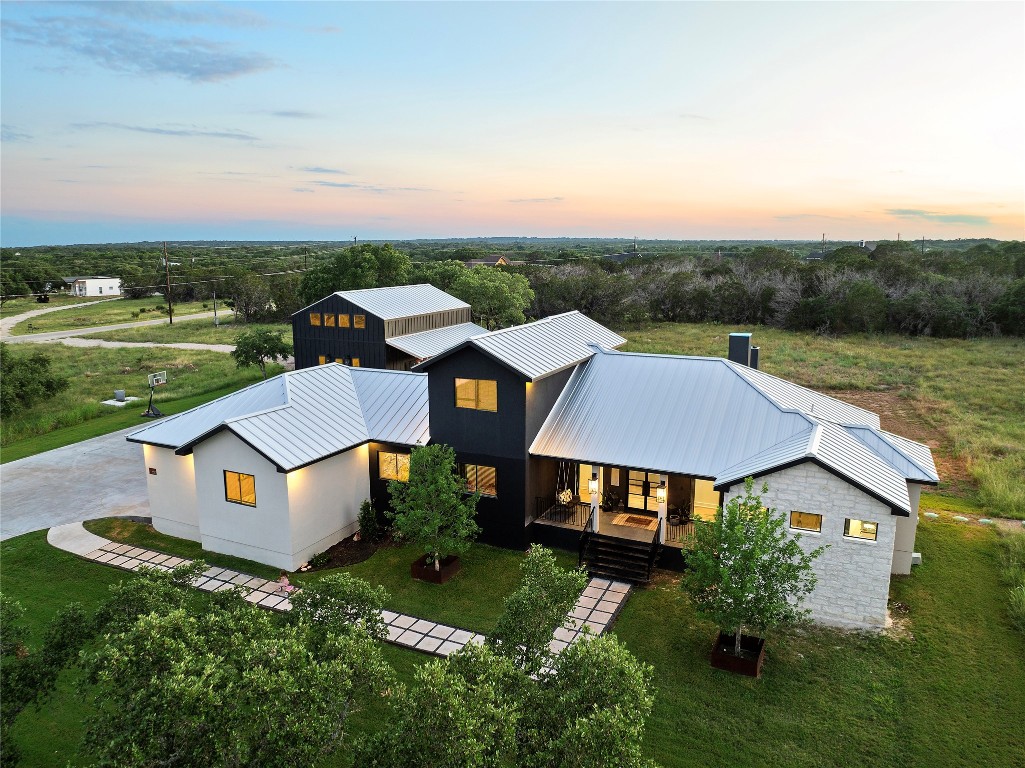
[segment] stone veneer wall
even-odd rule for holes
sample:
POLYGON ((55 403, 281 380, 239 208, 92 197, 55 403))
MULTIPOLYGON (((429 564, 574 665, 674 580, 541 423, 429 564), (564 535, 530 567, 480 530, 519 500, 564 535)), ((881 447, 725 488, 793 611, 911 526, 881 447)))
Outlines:
MULTIPOLYGON (((784 515, 789 529, 790 511, 822 514, 822 530, 819 534, 801 531, 800 545, 807 551, 823 545, 830 545, 813 564, 819 583, 803 605, 812 611, 812 618, 819 623, 852 628, 879 629, 884 628, 887 617, 887 602, 897 518, 892 515, 889 507, 811 462, 806 462, 755 480, 755 492, 759 491, 764 481, 769 487, 768 493, 762 495, 763 503, 784 515), (845 538, 843 534, 845 517, 878 522, 877 541, 845 538)), ((743 484, 736 484, 724 494, 724 505, 733 495, 743 496, 743 484)))

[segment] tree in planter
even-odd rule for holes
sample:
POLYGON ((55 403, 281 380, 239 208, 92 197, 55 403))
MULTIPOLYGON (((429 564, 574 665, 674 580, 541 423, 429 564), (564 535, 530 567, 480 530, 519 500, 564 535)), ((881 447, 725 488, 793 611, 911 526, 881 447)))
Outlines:
MULTIPOLYGON (((714 521, 697 525, 695 546, 687 557, 688 570, 683 584, 697 602, 699 611, 717 623, 722 632, 734 634, 734 655, 740 656, 742 632, 746 625, 761 632, 771 628, 794 624, 805 620, 809 612, 799 605, 817 584, 811 564, 824 550, 823 546, 806 553, 799 544, 800 535, 788 535, 783 517, 775 510, 763 507, 761 496, 753 493, 753 478, 746 478, 744 497, 734 497, 724 508, 720 508, 714 521)), ((768 486, 763 484, 761 493, 768 492, 768 486)))
POLYGON ((420 546, 438 571, 443 557, 464 554, 479 531, 474 518, 480 493, 467 494, 466 481, 456 474, 455 452, 451 447, 440 444, 412 448, 408 482, 392 481, 388 485, 393 511, 386 513, 399 535, 420 546))

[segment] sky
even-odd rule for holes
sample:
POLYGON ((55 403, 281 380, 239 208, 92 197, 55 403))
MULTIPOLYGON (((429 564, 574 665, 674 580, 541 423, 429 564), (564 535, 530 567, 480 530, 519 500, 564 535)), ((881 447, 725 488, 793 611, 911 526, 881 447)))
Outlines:
POLYGON ((0 241, 5 246, 156 240, 350 240, 502 236, 845 240, 980 237, 1025 238, 1025 2, 336 3, 2 2, 0 57, 0 241))

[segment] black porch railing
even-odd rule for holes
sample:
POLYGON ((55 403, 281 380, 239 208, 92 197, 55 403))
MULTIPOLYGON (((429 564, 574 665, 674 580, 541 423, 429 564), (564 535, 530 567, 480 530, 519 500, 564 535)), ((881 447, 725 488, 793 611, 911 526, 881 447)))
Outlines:
POLYGON ((585 529, 591 514, 591 505, 576 501, 571 501, 567 503, 562 503, 554 496, 548 497, 536 497, 535 519, 563 524, 581 529, 585 529))

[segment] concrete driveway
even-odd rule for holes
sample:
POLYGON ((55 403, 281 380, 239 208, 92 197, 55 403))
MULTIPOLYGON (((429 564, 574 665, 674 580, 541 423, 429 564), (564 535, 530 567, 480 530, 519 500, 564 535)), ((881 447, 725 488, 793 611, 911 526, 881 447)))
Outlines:
POLYGON ((125 435, 138 426, 0 465, 0 539, 6 539, 32 531, 81 520, 118 515, 149 515, 149 509, 142 446, 125 441, 125 435))

